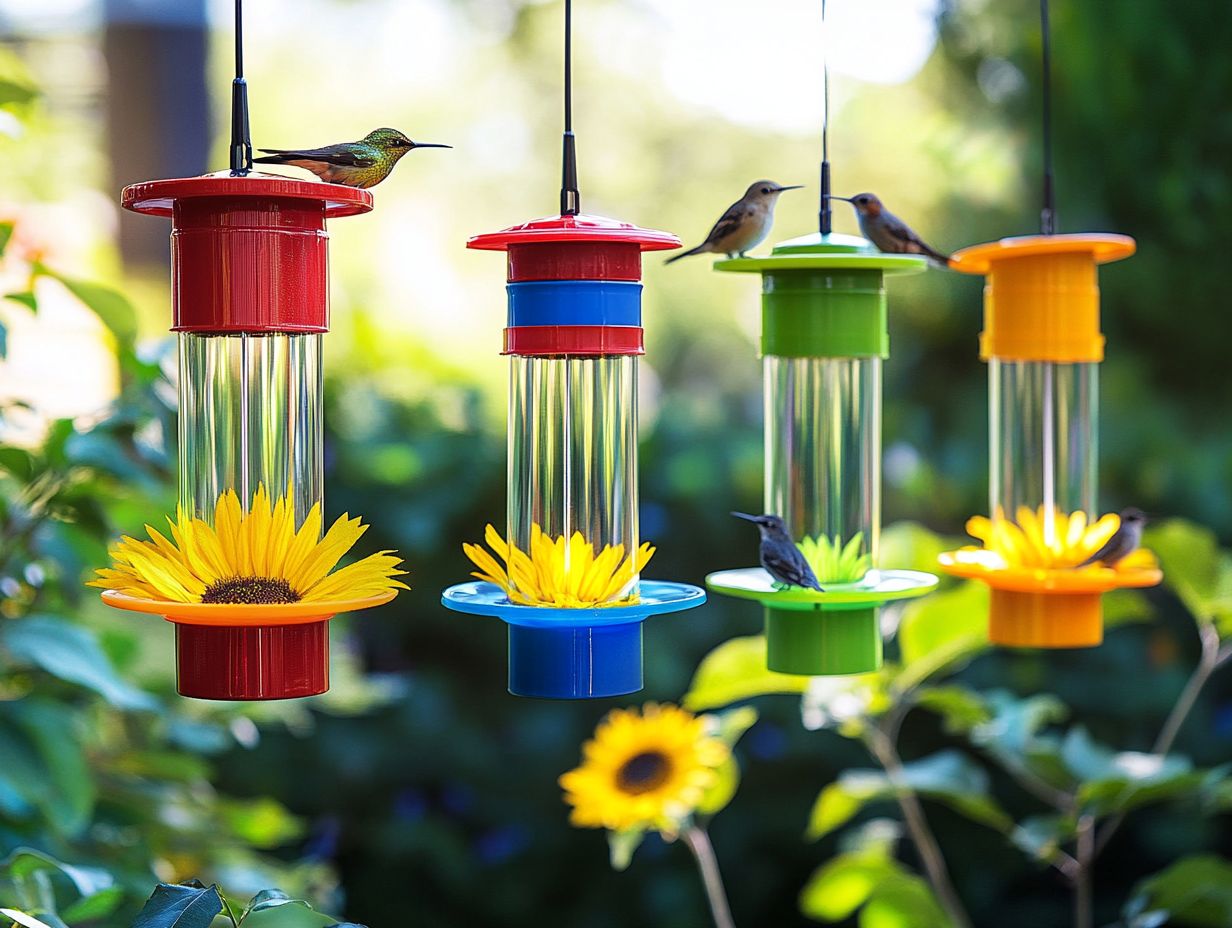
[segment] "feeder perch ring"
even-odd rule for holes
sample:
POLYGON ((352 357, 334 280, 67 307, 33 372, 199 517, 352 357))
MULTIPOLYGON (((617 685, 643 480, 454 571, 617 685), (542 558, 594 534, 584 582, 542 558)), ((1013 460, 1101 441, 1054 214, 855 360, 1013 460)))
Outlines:
POLYGON ((108 589, 101 594, 102 601, 111 607, 135 612, 160 615, 173 624, 226 628, 259 628, 313 624, 328 620, 338 614, 372 608, 390 602, 397 594, 396 590, 369 597, 356 599, 272 604, 188 603, 140 598, 108 589))
POLYGON ((940 579, 933 574, 909 570, 872 570, 866 580, 857 583, 829 584, 823 592, 794 587, 778 590, 773 579, 762 567, 727 570, 711 573, 706 578, 706 585, 714 591, 738 598, 753 600, 775 609, 806 612, 818 609, 829 611, 861 610, 891 602, 921 597, 935 589, 940 579))

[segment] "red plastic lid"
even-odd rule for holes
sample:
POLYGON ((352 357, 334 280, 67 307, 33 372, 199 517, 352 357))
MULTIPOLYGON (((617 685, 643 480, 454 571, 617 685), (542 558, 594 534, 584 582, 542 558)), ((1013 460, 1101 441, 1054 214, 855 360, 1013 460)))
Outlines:
POLYGON ((504 329, 504 355, 543 356, 579 355, 586 356, 621 355, 644 355, 643 327, 639 326, 580 326, 530 326, 508 327, 504 329))
POLYGON ((261 197, 324 202, 326 217, 333 218, 365 213, 373 209, 373 195, 367 190, 343 185, 301 180, 253 172, 240 178, 225 171, 201 176, 142 182, 124 187, 120 201, 124 208, 140 213, 171 217, 175 201, 190 198, 261 197))
POLYGON ((632 224, 604 217, 587 215, 561 215, 538 219, 497 232, 478 235, 468 241, 468 247, 480 250, 507 250, 510 245, 588 242, 613 243, 637 243, 642 251, 658 251, 681 247, 681 240, 671 233, 641 228, 632 224))

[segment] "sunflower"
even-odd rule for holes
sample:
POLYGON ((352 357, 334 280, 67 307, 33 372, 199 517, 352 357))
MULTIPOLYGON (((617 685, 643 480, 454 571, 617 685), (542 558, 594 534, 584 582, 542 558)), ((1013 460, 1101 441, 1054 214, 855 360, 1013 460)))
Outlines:
POLYGON ((169 518, 170 540, 147 524, 148 542, 126 536, 110 551, 115 566, 97 570, 98 578, 87 584, 144 599, 188 603, 227 604, 271 604, 326 601, 374 596, 406 585, 392 578, 406 574, 398 568, 402 562, 392 551, 381 551, 331 573, 335 566, 368 528, 344 513, 321 538, 323 519, 317 503, 296 531, 292 506, 285 495, 272 505, 263 485, 253 497, 251 508, 245 513, 235 492, 229 489, 216 501, 213 526, 178 509, 175 521, 169 518))
POLYGON ((708 733, 706 720, 674 706, 649 703, 641 714, 635 709, 613 710, 597 727, 594 738, 583 746, 583 764, 559 777, 568 804, 572 805, 571 824, 580 827, 602 827, 616 832, 638 827, 674 831, 694 809, 717 778, 717 769, 730 756, 727 744, 708 733))
POLYGON ((518 605, 575 608, 618 606, 636 603, 639 597, 628 589, 656 550, 644 542, 633 555, 625 557, 625 545, 606 545, 596 557, 593 544, 586 541, 579 531, 567 539, 562 535, 554 539, 542 531, 538 524, 532 525, 529 554, 506 542, 490 523, 486 526, 485 539, 496 557, 477 544, 463 544, 463 551, 479 570, 471 575, 502 587, 511 602, 518 605))
MULTIPOLYGON (((1080 567, 1112 537, 1121 525, 1117 514, 1108 514, 1089 524, 1086 512, 1080 511, 1067 515, 1056 509, 1049 520, 1044 506, 1036 510, 1021 505, 1016 512, 1017 521, 1010 520, 1001 512, 993 519, 977 515, 966 522, 967 532, 984 543, 984 548, 1005 568, 1071 569, 1080 567)), ((1154 556, 1146 549, 1140 549, 1116 564, 1118 570, 1153 568, 1157 566, 1154 556)), ((1089 568, 1100 569, 1100 565, 1094 564, 1089 568)))

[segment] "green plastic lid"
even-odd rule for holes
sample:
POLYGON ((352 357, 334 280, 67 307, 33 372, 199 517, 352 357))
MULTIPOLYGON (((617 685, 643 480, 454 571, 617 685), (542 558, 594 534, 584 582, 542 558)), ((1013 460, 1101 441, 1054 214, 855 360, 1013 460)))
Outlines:
POLYGON ((763 354, 790 357, 889 357, 884 275, 919 273, 928 267, 923 256, 883 254, 862 238, 834 233, 826 235, 813 234, 777 244, 769 255, 720 260, 713 265, 717 271, 762 273, 763 277, 763 354))

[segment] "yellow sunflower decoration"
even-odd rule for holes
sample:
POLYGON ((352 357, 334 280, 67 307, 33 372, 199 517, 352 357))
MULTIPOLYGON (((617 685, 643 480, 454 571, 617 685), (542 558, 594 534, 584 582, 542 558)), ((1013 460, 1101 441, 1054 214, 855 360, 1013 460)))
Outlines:
POLYGON ((408 587, 394 578, 405 575, 401 559, 389 550, 377 553, 330 573, 368 528, 359 518, 339 517, 321 538, 323 521, 319 503, 313 507, 297 531, 293 508, 285 496, 273 504, 263 486, 258 489, 246 513, 235 491, 227 490, 216 502, 213 526, 180 510, 175 520, 169 519, 170 539, 147 524, 148 542, 125 536, 110 552, 115 565, 96 571, 99 577, 88 584, 144 599, 185 603, 234 604, 271 604, 364 598, 408 587))
POLYGON ((606 828, 613 831, 643 828, 674 832, 695 808, 718 777, 718 769, 731 754, 728 745, 708 732, 706 720, 674 706, 650 704, 640 714, 636 709, 614 710, 597 726, 594 738, 583 746, 583 764, 559 778, 568 804, 572 805, 571 824, 580 827, 606 828))
MULTIPOLYGON (((1114 535, 1120 526, 1120 517, 1115 514, 1108 514, 1091 523, 1083 511, 1068 514, 1056 509, 1049 520, 1043 506, 1036 510, 1023 506, 1016 511, 1016 520, 1010 520, 1001 512, 993 519, 977 515, 968 521, 966 527, 968 533, 983 542, 985 548, 998 562, 998 566, 1012 568, 1069 569, 1084 567, 1100 569, 1100 564, 1086 565, 1086 561, 1114 535)), ((1152 569, 1158 567, 1154 554, 1144 549, 1139 549, 1115 564, 1118 571, 1152 569)))
POLYGON ((529 554, 505 541, 491 524, 486 526, 485 539, 495 556, 477 544, 463 544, 463 551, 479 570, 471 575, 504 588, 510 602, 518 605, 575 608, 620 606, 637 603, 637 594, 628 592, 630 585, 654 554, 655 549, 646 542, 626 558, 624 545, 606 546, 596 556, 594 546, 577 531, 568 540, 562 535, 554 538, 543 532, 538 524, 532 525, 529 554))

